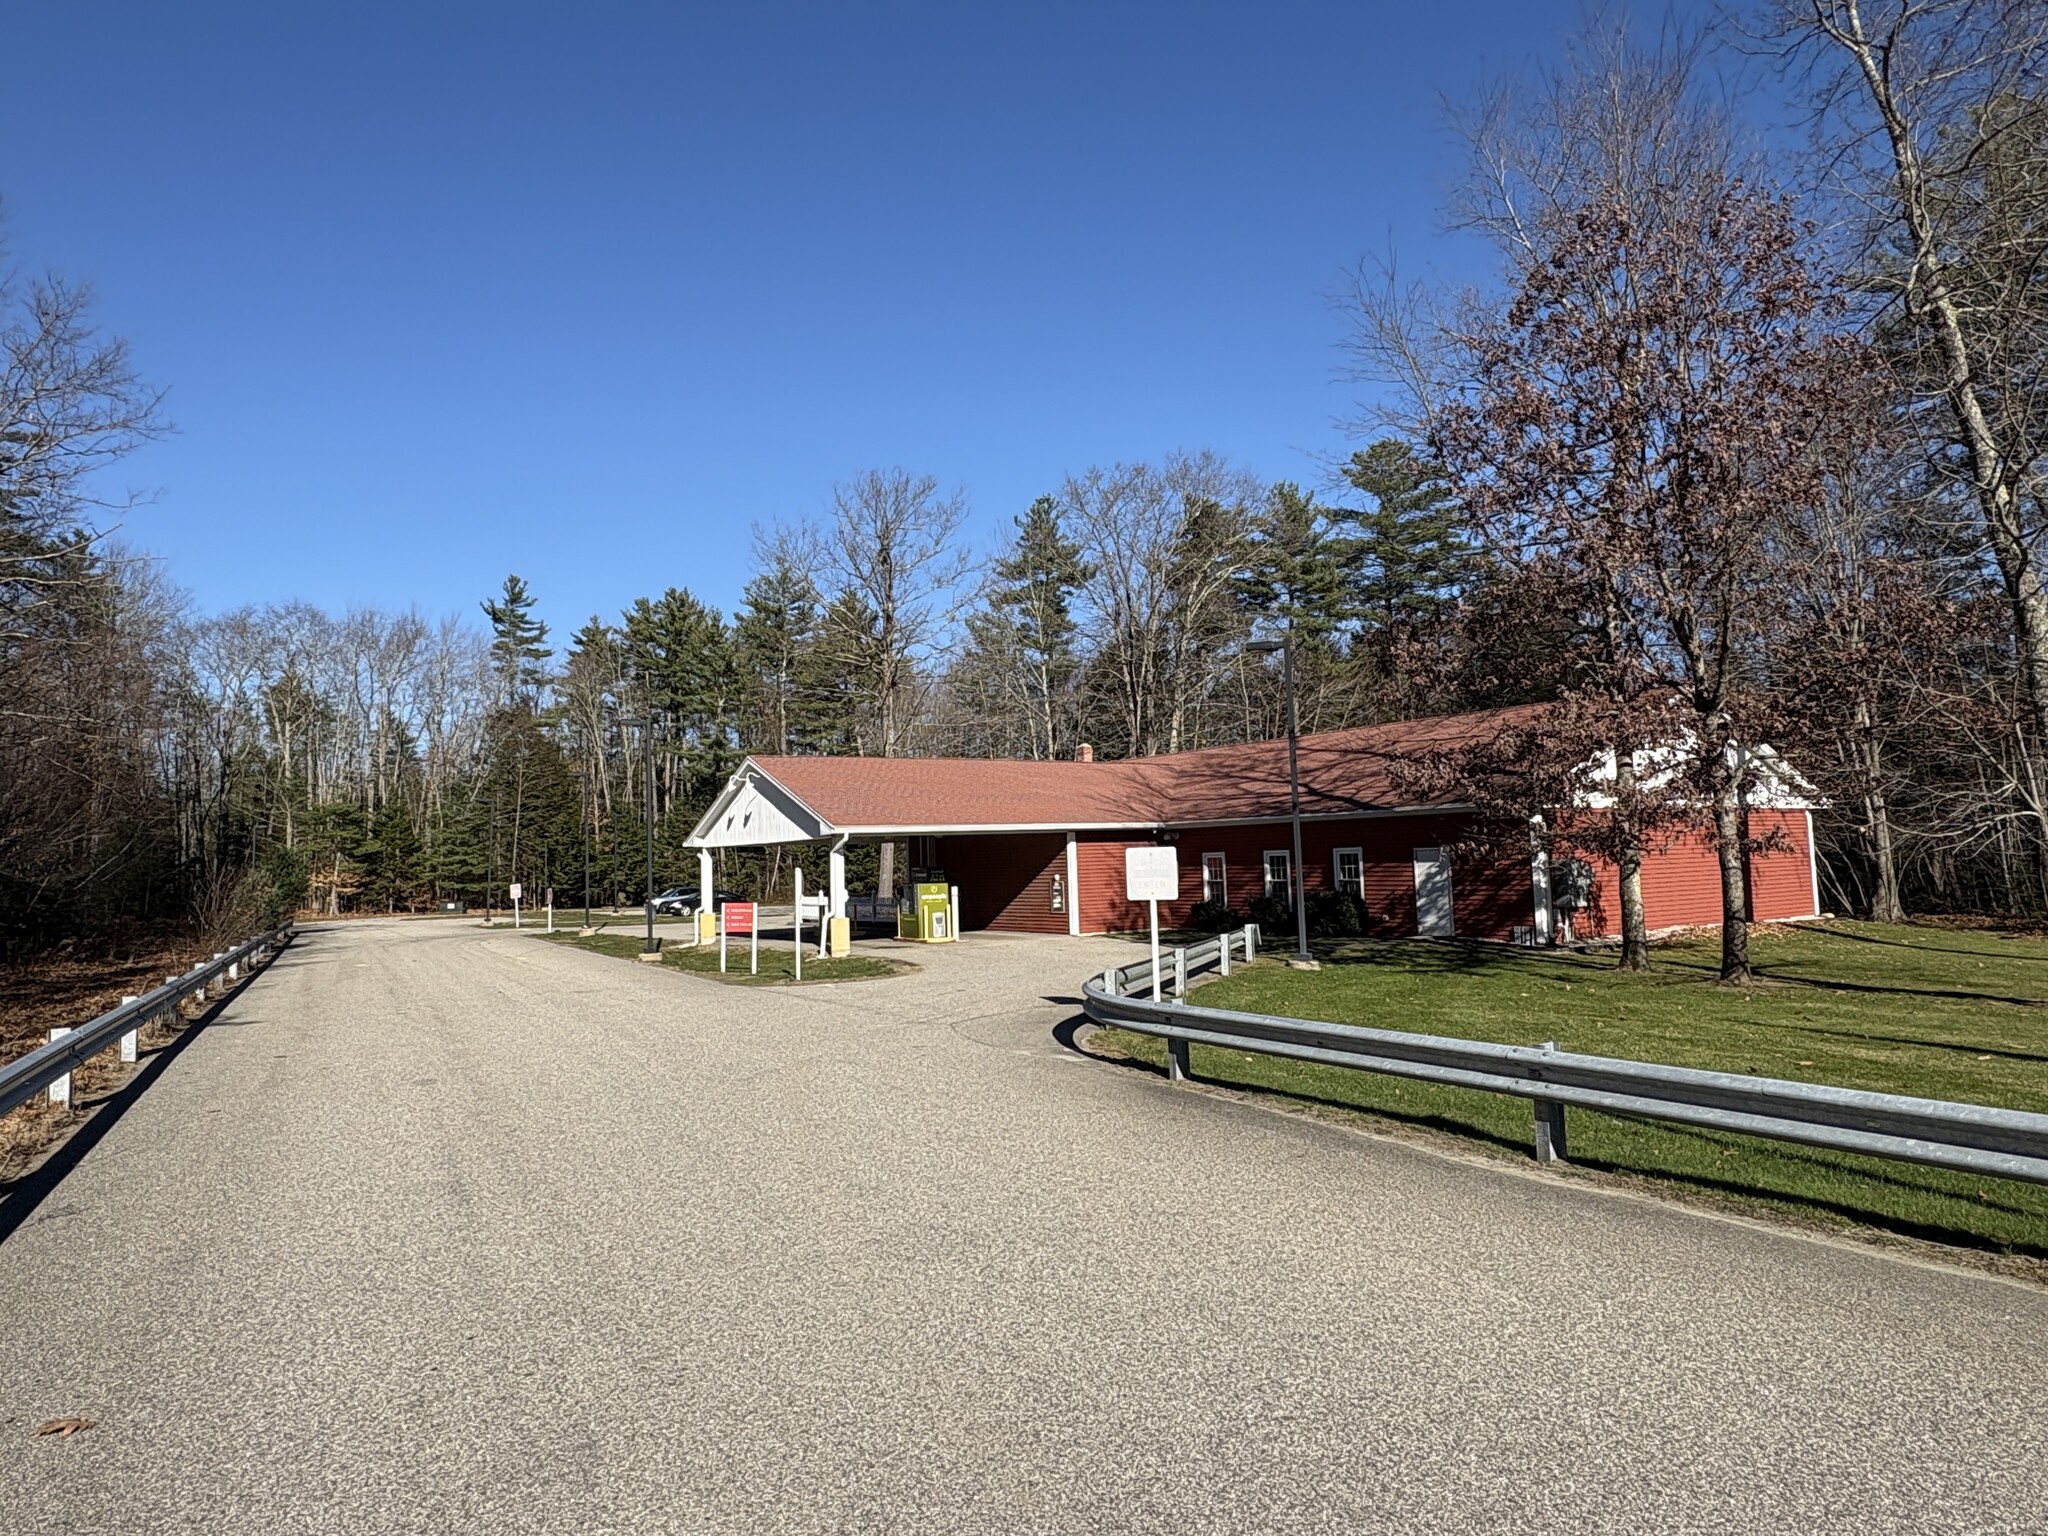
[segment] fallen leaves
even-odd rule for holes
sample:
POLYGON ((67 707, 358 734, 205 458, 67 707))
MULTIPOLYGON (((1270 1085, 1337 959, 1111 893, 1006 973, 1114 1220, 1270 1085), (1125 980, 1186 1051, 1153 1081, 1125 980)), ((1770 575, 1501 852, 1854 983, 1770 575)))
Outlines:
POLYGON ((50 1436, 68 1438, 75 1434, 96 1428, 96 1421, 81 1417, 52 1418, 38 1426, 33 1433, 38 1437, 50 1436))

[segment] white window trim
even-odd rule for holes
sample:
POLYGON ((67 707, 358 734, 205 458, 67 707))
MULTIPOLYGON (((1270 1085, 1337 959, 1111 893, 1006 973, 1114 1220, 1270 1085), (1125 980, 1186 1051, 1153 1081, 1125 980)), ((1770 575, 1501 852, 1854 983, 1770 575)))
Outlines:
POLYGON ((1282 889, 1278 894, 1280 899, 1292 904, 1293 898, 1294 871, 1292 865, 1292 852, 1287 849, 1270 849, 1263 852, 1261 861, 1262 879, 1262 892, 1269 897, 1276 895, 1272 888, 1271 861, 1276 857, 1286 861, 1287 875, 1282 889))
POLYGON ((1228 902, 1227 863, 1226 855, 1221 852, 1208 852, 1201 855, 1201 865, 1203 896, 1204 901, 1228 902), (1212 893, 1210 889, 1210 869, 1212 859, 1216 866, 1216 890, 1212 893))
POLYGON ((1362 847, 1340 847, 1332 849, 1331 862, 1332 888, 1362 902, 1364 898, 1364 864, 1362 847), (1342 859, 1347 853, 1357 858, 1357 887, 1353 889, 1343 884, 1342 859))

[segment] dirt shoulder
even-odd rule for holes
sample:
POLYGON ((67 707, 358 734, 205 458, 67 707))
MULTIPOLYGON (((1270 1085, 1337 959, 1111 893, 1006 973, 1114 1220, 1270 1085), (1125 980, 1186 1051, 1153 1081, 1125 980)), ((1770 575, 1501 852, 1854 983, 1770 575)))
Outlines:
MULTIPOLYGON (((196 935, 174 931, 138 936, 118 946, 72 946, 27 963, 0 967, 0 1065, 17 1059, 47 1041, 51 1028, 76 1027, 119 1005, 125 995, 142 995, 215 953, 217 947, 196 935)), ((68 1115, 39 1098, 0 1118, 0 1189, 26 1171, 43 1152, 81 1123, 94 1104, 119 1088, 138 1067, 123 1067, 115 1050, 101 1053, 73 1075, 74 1110, 68 1115)), ((161 1030, 144 1031, 143 1048, 162 1043, 161 1030)))

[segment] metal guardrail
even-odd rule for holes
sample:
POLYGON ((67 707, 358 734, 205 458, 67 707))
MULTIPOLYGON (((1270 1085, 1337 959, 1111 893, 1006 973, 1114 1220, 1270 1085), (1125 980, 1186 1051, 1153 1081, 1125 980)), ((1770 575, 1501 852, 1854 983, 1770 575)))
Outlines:
POLYGON ((53 1030, 51 1041, 0 1069, 0 1115, 11 1111, 56 1084, 64 1090, 52 1097, 68 1102, 70 1072, 103 1051, 119 1043, 124 1061, 135 1060, 137 1032, 190 997, 205 998, 209 984, 222 977, 231 984, 239 981, 245 969, 263 961, 289 941, 293 930, 287 925, 248 940, 233 949, 219 953, 149 993, 124 1000, 118 1007, 77 1028, 53 1030))
MULTIPOLYGON (((1936 1166, 2048 1184, 2048 1114, 1556 1051, 1553 1044, 1528 1047, 1211 1009, 1126 995, 1141 978, 1151 991, 1149 961, 1106 972, 1084 986, 1084 1009, 1089 1019, 1166 1039, 1172 1080, 1189 1080, 1191 1044, 1348 1067, 1526 1098, 1534 1105, 1536 1160, 1548 1163, 1566 1156, 1565 1107, 1574 1106, 1622 1116, 1643 1117, 1936 1166)), ((1205 945, 1183 951, 1177 996, 1205 945)))
POLYGON ((1212 967, 1227 976, 1231 973, 1232 951, 1239 949, 1246 964, 1256 957, 1260 931, 1257 924, 1246 924, 1240 929, 1233 929, 1189 945, 1161 951, 1156 979, 1151 954, 1127 966, 1106 969, 1099 979, 1104 990, 1115 996, 1124 996, 1141 986, 1161 997, 1169 990, 1174 997, 1185 998, 1189 977, 1212 967))

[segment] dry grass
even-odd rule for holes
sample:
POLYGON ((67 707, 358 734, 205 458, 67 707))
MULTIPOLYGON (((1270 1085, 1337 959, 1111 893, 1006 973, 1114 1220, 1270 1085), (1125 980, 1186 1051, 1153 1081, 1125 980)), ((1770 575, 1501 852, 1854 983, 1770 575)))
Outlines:
MULTIPOLYGON (((50 1028, 79 1026, 117 1006, 124 995, 142 995, 212 955, 217 947, 189 934, 154 932, 113 948, 72 946, 25 964, 0 968, 0 1063, 12 1061, 47 1041, 50 1028)), ((0 1118, 0 1184, 17 1177, 39 1154, 77 1123, 80 1111, 118 1089, 136 1069, 120 1064, 117 1051, 109 1048, 73 1074, 73 1110, 68 1114, 39 1098, 0 1118)), ((165 1038, 160 1026, 143 1031, 144 1045, 165 1038)))

